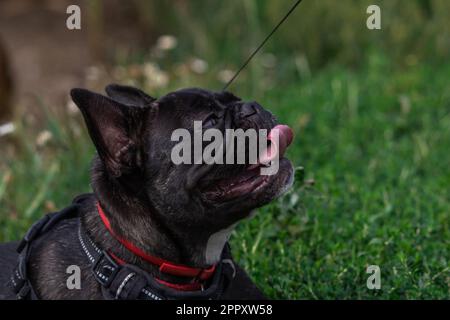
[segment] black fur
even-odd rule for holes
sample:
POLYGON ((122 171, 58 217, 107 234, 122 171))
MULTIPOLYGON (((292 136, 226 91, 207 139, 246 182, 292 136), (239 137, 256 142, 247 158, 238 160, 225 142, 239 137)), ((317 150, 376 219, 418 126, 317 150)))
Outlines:
MULTIPOLYGON (((247 104, 228 92, 216 93, 200 89, 184 89, 169 94, 159 99, 152 98, 138 89, 111 84, 106 90, 108 97, 80 89, 72 89, 71 96, 83 114, 90 135, 96 147, 98 155, 94 158, 91 175, 91 182, 94 193, 81 205, 81 216, 83 225, 92 238, 104 249, 111 250, 128 262, 136 265, 166 281, 181 282, 182 278, 160 274, 156 267, 133 255, 109 234, 100 220, 95 204, 100 201, 116 233, 137 245, 145 251, 176 263, 200 267, 210 266, 204 254, 210 236, 248 216, 252 210, 269 202, 292 180, 292 167, 285 158, 280 163, 280 170, 261 191, 244 194, 229 201, 221 201, 219 197, 207 198, 205 191, 211 190, 219 181, 241 175, 245 170, 245 165, 174 165, 170 159, 171 149, 177 143, 170 140, 172 131, 178 128, 192 129, 194 119, 206 122, 213 116, 212 125, 222 131, 226 128, 239 128, 272 129, 276 124, 276 120, 270 113, 255 103, 247 104)), ((31 280, 38 296, 44 299, 102 299, 100 287, 93 277, 87 260, 78 242, 76 225, 73 219, 61 222, 43 238, 33 250, 29 266, 31 280), (70 265, 79 265, 82 271, 82 290, 69 290, 66 286, 67 275, 66 268, 70 265)), ((264 296, 241 268, 237 266, 237 275, 223 299, 258 299, 264 296)), ((2 244, 0 248, 0 299, 13 297, 5 285, 18 256, 13 249, 15 244, 2 244)), ((226 192, 218 188, 216 193, 226 192)))

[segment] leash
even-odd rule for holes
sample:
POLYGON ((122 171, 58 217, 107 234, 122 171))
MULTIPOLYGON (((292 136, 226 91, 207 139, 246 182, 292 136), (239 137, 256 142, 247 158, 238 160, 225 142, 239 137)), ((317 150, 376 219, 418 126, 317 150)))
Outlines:
POLYGON ((233 76, 226 84, 221 91, 225 91, 240 73, 248 64, 258 52, 265 44, 270 38, 277 30, 287 19, 290 15, 302 1, 303 0, 297 0, 297 1, 279 22, 266 37, 262 42, 253 52, 247 59, 244 63, 233 76))
MULTIPOLYGON (((100 285, 103 297, 109 300, 130 300, 134 299, 143 300, 206 299, 219 299, 226 290, 234 278, 236 271, 231 259, 230 249, 228 243, 224 248, 221 261, 215 266, 214 270, 201 285, 197 282, 182 284, 175 284, 160 280, 138 267, 127 263, 110 252, 101 249, 99 245, 94 242, 82 225, 79 212, 79 205, 88 195, 76 197, 73 204, 61 211, 48 214, 33 224, 19 244, 17 250, 19 254, 18 263, 11 276, 10 286, 18 299, 40 300, 27 274, 27 267, 33 247, 38 243, 42 235, 48 232, 59 222, 66 219, 78 219, 78 238, 81 249, 84 253, 89 263, 96 282, 100 285)), ((201 269, 186 267, 197 271, 201 269)))

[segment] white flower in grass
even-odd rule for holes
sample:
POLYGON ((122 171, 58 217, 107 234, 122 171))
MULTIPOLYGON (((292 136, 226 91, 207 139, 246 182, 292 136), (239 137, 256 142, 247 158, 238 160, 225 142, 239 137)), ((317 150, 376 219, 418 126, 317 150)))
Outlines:
POLYGON ((192 71, 199 74, 202 74, 206 72, 208 68, 208 63, 204 60, 197 58, 193 58, 195 59, 192 59, 189 66, 192 71))
POLYGON ((148 87, 155 88, 160 88, 165 87, 167 86, 169 81, 169 77, 167 73, 159 68, 159 66, 153 63, 149 62, 144 65, 143 72, 146 79, 146 83, 148 87))
POLYGON ((79 111, 77 106, 76 105, 72 100, 68 100, 66 106, 66 108, 69 114, 74 115, 74 114, 78 114, 79 111))
POLYGON ((176 47, 178 42, 176 37, 175 37, 171 35, 162 35, 157 39, 156 48, 163 51, 166 51, 174 49, 176 47))
POLYGON ((45 145, 52 137, 52 133, 49 131, 48 130, 44 130, 39 133, 36 139, 36 142, 37 146, 41 147, 45 145))
POLYGON ((11 133, 14 132, 15 128, 15 127, 14 123, 10 122, 4 124, 0 124, 0 137, 11 133))
POLYGON ((85 71, 86 75, 86 79, 89 81, 96 81, 100 78, 101 72, 100 68, 99 67, 94 65, 95 66, 91 66, 87 67, 85 71))
POLYGON ((234 74, 234 71, 228 69, 224 69, 224 70, 219 71, 218 76, 218 80, 224 83, 228 83, 226 82, 230 81, 234 74))
POLYGON ((153 77, 155 73, 159 72, 159 68, 157 64, 150 62, 148 62, 143 65, 143 73, 145 78, 148 79, 152 78, 153 77))

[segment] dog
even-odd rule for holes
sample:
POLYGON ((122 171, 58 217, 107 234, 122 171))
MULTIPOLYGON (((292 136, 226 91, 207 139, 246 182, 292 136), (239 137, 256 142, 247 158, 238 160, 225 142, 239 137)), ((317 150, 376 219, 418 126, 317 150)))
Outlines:
POLYGON ((34 226, 19 245, 20 256, 16 251, 17 242, 0 245, 0 299, 27 298, 48 299, 264 299, 264 295, 241 267, 233 261, 228 242, 229 235, 239 221, 250 216, 255 209, 268 203, 286 191, 293 184, 293 166, 283 154, 294 137, 289 127, 279 124, 274 116, 256 102, 245 102, 229 92, 213 92, 199 88, 181 89, 156 99, 136 88, 114 84, 106 87, 106 96, 83 89, 72 89, 71 98, 80 109, 97 152, 92 164, 91 181, 93 192, 76 198, 70 207, 48 217, 34 226), (202 121, 203 128, 256 130, 279 131, 279 169, 276 174, 261 176, 259 169, 264 164, 174 164, 170 155, 176 142, 171 140, 171 132, 180 128, 192 131, 193 121, 202 121))

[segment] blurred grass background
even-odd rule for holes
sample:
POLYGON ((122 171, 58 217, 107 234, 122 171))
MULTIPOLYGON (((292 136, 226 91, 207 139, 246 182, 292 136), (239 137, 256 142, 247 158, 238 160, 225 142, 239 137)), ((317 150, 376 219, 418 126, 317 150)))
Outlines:
MULTIPOLYGON (((294 188, 283 198, 261 209, 254 219, 241 224, 231 238, 236 257, 270 298, 311 299, 432 299, 448 299, 450 281, 449 264, 449 244, 450 176, 448 151, 450 147, 450 33, 449 22, 450 2, 444 0, 318 1, 304 0, 293 15, 230 88, 237 95, 260 102, 293 128, 297 136, 288 154, 297 168, 294 188), (371 31, 366 28, 366 9, 369 4, 379 4, 382 15, 382 30, 371 31), (366 286, 366 266, 374 264, 381 267, 382 290, 369 290, 366 286)), ((82 44, 93 58, 87 62, 75 84, 98 90, 111 81, 140 86, 156 97, 179 87, 198 86, 218 91, 289 8, 294 1, 247 0, 243 1, 148 1, 110 2, 96 0, 80 2, 86 25, 82 44)), ((0 137, 0 241, 18 240, 33 221, 48 211, 64 208, 76 194, 89 191, 89 165, 94 151, 78 112, 67 99, 68 86, 60 102, 47 103, 46 98, 57 93, 37 91, 32 94, 33 108, 26 109, 20 101, 14 104, 16 130, 12 136, 0 137)), ((62 60, 57 63, 70 63, 73 59, 62 60)))

